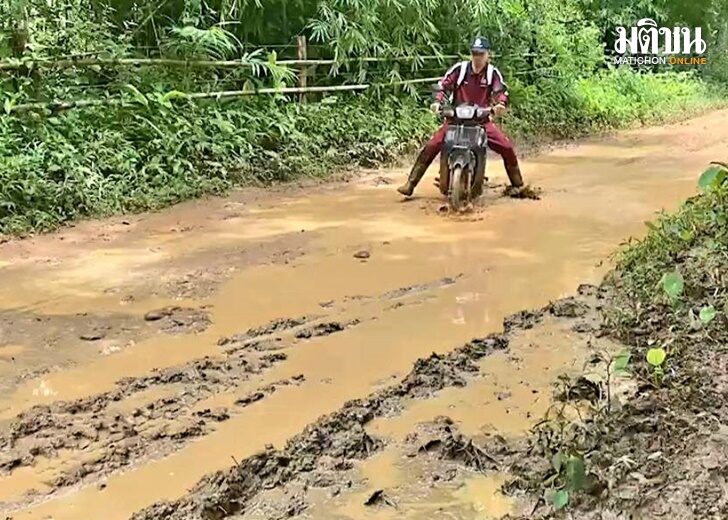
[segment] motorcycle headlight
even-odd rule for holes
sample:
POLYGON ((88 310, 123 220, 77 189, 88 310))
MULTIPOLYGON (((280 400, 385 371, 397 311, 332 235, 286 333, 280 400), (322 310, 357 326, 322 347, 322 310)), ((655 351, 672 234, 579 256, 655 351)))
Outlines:
POLYGON ((456 108, 456 114, 459 119, 466 120, 472 119, 475 115, 476 111, 476 107, 472 105, 461 105, 456 108))

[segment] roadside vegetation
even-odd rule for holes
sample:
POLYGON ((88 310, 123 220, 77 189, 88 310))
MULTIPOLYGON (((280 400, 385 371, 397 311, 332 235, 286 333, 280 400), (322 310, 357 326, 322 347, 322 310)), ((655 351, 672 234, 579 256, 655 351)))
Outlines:
POLYGON ((686 201, 677 213, 663 215, 648 224, 649 231, 643 239, 631 242, 618 253, 616 267, 599 288, 606 296, 599 336, 607 336, 626 347, 619 351, 595 355, 582 375, 561 381, 555 409, 536 429, 530 452, 540 456, 521 465, 511 489, 527 489, 543 498, 538 513, 527 518, 561 518, 565 508, 582 519, 620 517, 727 518, 728 508, 721 486, 728 457, 728 379, 728 181, 728 167, 716 162, 699 178, 700 193, 686 201))
POLYGON ((0 233, 13 234, 50 230, 74 219, 159 208, 191 197, 221 193, 233 186, 283 182, 303 176, 323 176, 336 169, 389 164, 417 146, 438 122, 424 109, 431 82, 465 51, 473 34, 486 33, 493 41, 497 62, 509 83, 513 109, 503 123, 518 141, 535 143, 684 117, 724 104, 728 66, 725 52, 727 8, 723 0, 711 1, 709 8, 698 10, 678 2, 648 1, 640 9, 618 2, 608 9, 587 0, 545 0, 482 2, 429 0, 379 1, 326 0, 290 2, 282 0, 161 1, 5 0, 0 7, 4 30, 0 45, 0 233), (647 15, 667 25, 701 25, 711 53, 709 65, 700 70, 617 70, 607 63, 615 25, 629 26, 647 15), (320 94, 229 95, 224 93, 297 86, 305 73, 308 87, 374 85, 369 89, 320 94), (331 61, 314 67, 285 63, 299 57, 301 35, 307 36, 307 59, 331 61))

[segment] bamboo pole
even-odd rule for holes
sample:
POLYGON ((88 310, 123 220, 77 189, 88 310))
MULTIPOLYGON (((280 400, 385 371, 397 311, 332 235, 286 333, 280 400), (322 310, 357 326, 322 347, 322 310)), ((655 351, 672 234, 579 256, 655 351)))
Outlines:
POLYGON ((10 108, 10 113, 47 109, 56 112, 69 109, 96 106, 101 106, 120 105, 124 104, 124 100, 120 98, 108 98, 104 99, 79 100, 46 102, 36 102, 20 104, 10 108))
POLYGON ((205 93, 195 93, 187 94, 186 98, 193 99, 209 99, 213 98, 217 99, 231 97, 236 97, 263 94, 298 94, 322 92, 347 91, 360 91, 365 90, 373 86, 369 84, 359 84, 357 85, 343 85, 323 87, 308 87, 304 88, 298 87, 274 88, 263 88, 255 90, 238 90, 224 91, 205 93))
MULTIPOLYGON (((268 94, 297 94, 354 91, 363 91, 373 87, 384 87, 431 82, 441 79, 440 77, 432 77, 377 84, 366 84, 311 87, 263 88, 255 90, 235 90, 211 92, 190 93, 185 95, 185 99, 219 99, 268 94)), ((36 102, 20 104, 10 108, 10 112, 21 112, 46 109, 56 112, 69 109, 82 107, 133 104, 133 100, 125 100, 121 98, 108 98, 104 99, 77 100, 46 102, 36 102)))
MULTIPOLYGON (((297 38, 297 57, 299 61, 307 61, 307 44, 305 35, 299 35, 297 38)), ((302 67, 298 75, 299 83, 299 87, 303 88, 307 88, 307 81, 308 67, 302 67)), ((299 102, 304 103, 306 102, 306 94, 302 93, 299 98, 299 102)))
POLYGON ((422 78, 411 80, 406 80, 393 82, 389 83, 374 85, 372 86, 380 86, 378 87, 387 86, 392 86, 408 84, 416 84, 421 83, 436 82, 442 79, 442 76, 438 76, 436 77, 422 78))
MULTIPOLYGON (((255 90, 237 90, 193 93, 185 94, 184 99, 218 99, 240 97, 265 94, 299 94, 319 92, 354 91, 362 91, 374 86, 367 84, 345 85, 322 87, 311 87, 263 88, 255 90)), ((48 109, 55 112, 75 108, 112 105, 133 104, 132 100, 125 100, 121 98, 107 98, 105 99, 97 99, 70 101, 36 102, 20 104, 10 108, 10 112, 22 112, 26 111, 48 109)))
MULTIPOLYGON (((0 62, 0 71, 39 67, 56 68, 84 67, 121 65, 128 66, 159 66, 182 67, 207 67, 220 68, 251 67, 251 63, 241 60, 182 60, 167 58, 64 58, 57 60, 32 60, 20 61, 16 60, 0 62)), ((275 63, 282 66, 304 67, 318 65, 331 65, 345 63, 369 62, 408 61, 417 59, 428 60, 436 60, 460 57, 455 55, 446 55, 444 56, 415 56, 350 58, 342 60, 324 59, 308 60, 310 59, 280 60, 275 63)))

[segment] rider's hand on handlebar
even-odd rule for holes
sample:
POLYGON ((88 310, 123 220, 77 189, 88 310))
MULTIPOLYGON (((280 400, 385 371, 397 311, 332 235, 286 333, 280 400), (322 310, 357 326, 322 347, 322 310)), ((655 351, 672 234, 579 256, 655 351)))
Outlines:
POLYGON ((494 106, 493 105, 492 111, 494 115, 499 116, 505 112, 506 108, 504 104, 500 103, 499 103, 494 106))
POLYGON ((430 110, 436 114, 439 114, 441 109, 441 104, 438 102, 433 102, 430 106, 430 110))

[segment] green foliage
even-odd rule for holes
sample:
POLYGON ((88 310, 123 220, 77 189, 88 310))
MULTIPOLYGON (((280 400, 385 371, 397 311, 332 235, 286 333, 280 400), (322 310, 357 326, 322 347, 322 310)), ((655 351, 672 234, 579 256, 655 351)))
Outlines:
POLYGON ((718 188, 724 183, 728 174, 728 169, 724 166, 716 164, 707 169, 700 177, 698 184, 701 190, 705 191, 718 188))
POLYGON ((358 165, 370 167, 393 161, 417 144, 434 126, 433 116, 409 100, 385 99, 374 105, 361 98, 329 99, 327 103, 300 105, 262 98, 221 104, 166 100, 139 98, 137 93, 133 98, 146 100, 148 106, 138 102, 124 107, 104 107, 66 112, 37 122, 0 116, 0 233, 11 233, 51 229, 64 222, 82 217, 158 208, 207 193, 221 193, 232 185, 283 182, 303 175, 322 176, 334 169, 358 165))
POLYGON ((649 364, 654 367, 657 368, 661 367, 665 361, 667 355, 665 350, 661 348, 652 348, 648 350, 646 355, 646 359, 649 364))
POLYGON ((667 273, 662 277, 662 287, 665 294, 674 300, 680 297, 684 290, 684 278, 679 272, 676 271, 667 273))
POLYGON ((164 45, 167 51, 172 55, 185 58, 206 58, 225 59, 233 57, 241 46, 240 42, 229 32, 222 28, 217 26, 206 29, 201 29, 191 26, 171 27, 169 34, 169 38, 164 45))
POLYGON ((552 467, 555 473, 548 479, 555 487, 551 489, 550 493, 551 501, 555 509, 562 509, 568 505, 572 494, 576 492, 584 490, 587 486, 587 474, 585 462, 582 455, 574 453, 569 454, 563 451, 557 451, 552 455, 551 462, 552 467))
MULTIPOLYGON (((627 298, 643 304, 659 301, 661 294, 667 294, 670 299, 679 298, 695 301, 702 307, 706 306, 704 299, 709 299, 707 305, 719 306, 724 293, 701 289, 708 284, 719 287, 723 286, 721 274, 727 267, 725 259, 728 252, 728 184, 723 181, 697 196, 690 199, 674 215, 663 215, 650 225, 650 230, 644 239, 634 242, 620 253, 617 264, 618 283, 627 298)), ((704 183, 705 173, 700 179, 704 183)))
POLYGON ((621 352, 613 359, 612 366, 612 370, 614 374, 622 373, 626 372, 630 362, 631 358, 631 351, 626 350, 621 352))
POLYGON ((652 369, 653 382, 655 386, 661 385, 664 377, 664 366, 667 356, 667 352, 662 348, 650 348, 646 354, 646 360, 652 369))
POLYGON ((586 484, 586 470, 584 458, 580 455, 571 455, 567 460, 565 466, 565 474, 567 489, 574 491, 579 491, 584 489, 586 484))
POLYGON ((708 85, 692 74, 682 73, 662 74, 658 75, 635 72, 626 67, 606 70, 575 81, 559 81, 555 78, 545 78, 528 85, 523 84, 517 79, 510 82, 512 105, 512 115, 505 123, 516 136, 534 135, 546 135, 558 138, 570 137, 634 125, 661 122, 675 117, 676 103, 682 108, 681 116, 723 103, 724 94, 723 89, 708 85))
POLYGON ((717 314, 714 305, 709 305, 704 307, 700 310, 699 317, 703 324, 707 324, 714 320, 717 314))
MULTIPOLYGON (((0 39, 0 58, 27 62, 28 68, 0 78, 0 100, 5 114, 0 119, 0 233, 47 230, 74 218, 159 207, 205 193, 218 193, 235 184, 278 182, 304 175, 319 175, 350 164, 370 166, 388 162, 419 142, 435 123, 414 98, 428 88, 412 86, 375 88, 367 97, 313 98, 301 106, 284 97, 228 102, 191 100, 190 94, 294 85, 297 72, 278 63, 296 57, 295 37, 304 34, 310 42, 309 58, 332 58, 338 62, 330 69, 319 67, 308 77, 309 86, 364 82, 380 84, 441 75, 453 60, 442 56, 464 53, 473 34, 487 34, 492 41, 496 60, 508 83, 512 108, 503 125, 518 141, 569 138, 593 132, 674 118, 676 105, 682 116, 724 103, 726 92, 693 73, 650 74, 604 67, 604 45, 610 46, 614 25, 629 25, 648 15, 665 24, 702 24, 710 39, 712 77, 728 79, 725 0, 710 0, 704 10, 671 0, 614 1, 574 0, 495 0, 487 3, 464 0, 166 0, 157 3, 132 0, 6 0, 0 7, 4 27, 27 30, 28 41, 18 55, 7 35, 0 39), (153 57, 195 61, 236 60, 245 68, 141 67, 100 64, 87 67, 33 68, 33 61, 68 57, 94 59, 153 57), (78 109, 64 114, 15 112, 18 105, 39 101, 109 98, 124 102, 119 105, 78 109), (374 63, 356 59, 365 55, 399 59, 374 63)), ((725 172, 716 168, 700 182, 710 190, 724 184, 725 172)), ((670 239, 677 244, 696 239, 694 229, 682 229, 670 239)))
MULTIPOLYGON (((612 280, 615 286, 618 304, 614 306, 609 319, 623 330, 627 328, 658 327, 670 337, 670 365, 677 385, 683 384, 680 378, 685 361, 696 345, 705 346, 717 343, 721 346, 720 331, 726 330, 728 313, 728 287, 725 275, 728 270, 728 183, 714 181, 717 177, 711 176, 707 182, 704 173, 700 180, 701 193, 690 199, 673 215, 663 215, 653 224, 645 238, 630 245, 620 253, 615 274, 612 280), (677 344, 671 339, 677 336, 681 341, 677 344)), ((645 352, 646 367, 641 375, 656 388, 663 384, 668 356, 666 348, 654 347, 645 352)))
POLYGON ((552 498, 552 503, 555 509, 558 510, 562 509, 568 505, 569 501, 569 495, 568 491, 564 490, 558 490, 553 493, 552 498))

